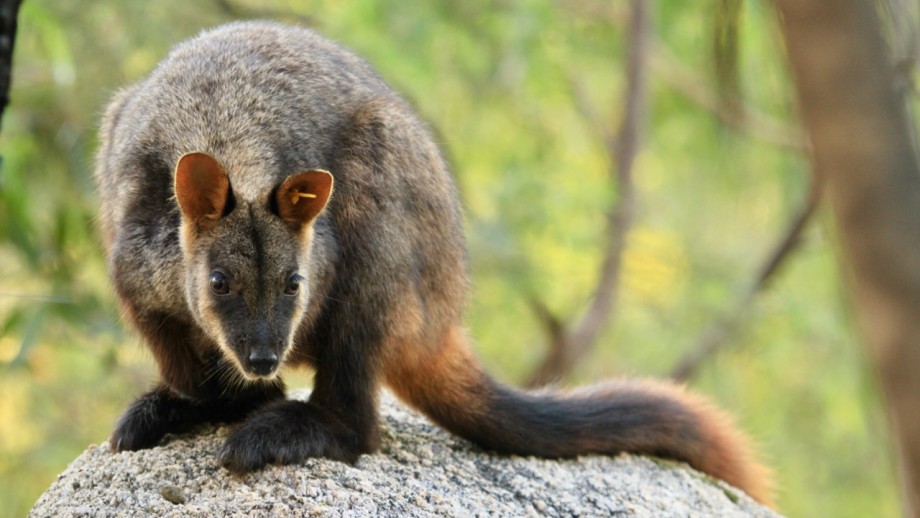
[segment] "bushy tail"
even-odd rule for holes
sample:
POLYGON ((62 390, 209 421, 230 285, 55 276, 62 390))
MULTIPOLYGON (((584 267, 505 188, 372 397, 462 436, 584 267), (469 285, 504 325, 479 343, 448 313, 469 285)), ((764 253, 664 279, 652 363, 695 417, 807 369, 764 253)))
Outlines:
POLYGON ((627 380, 610 382, 569 392, 521 392, 499 384, 484 373, 466 345, 462 331, 453 330, 439 347, 416 347, 386 370, 387 382, 399 397, 420 410, 441 426, 488 449, 503 453, 558 458, 594 453, 609 454, 628 452, 666 457, 686 462, 698 470, 723 480, 742 489, 762 503, 770 504, 771 480, 768 470, 756 462, 747 440, 726 414, 701 397, 671 383, 646 380, 627 380))

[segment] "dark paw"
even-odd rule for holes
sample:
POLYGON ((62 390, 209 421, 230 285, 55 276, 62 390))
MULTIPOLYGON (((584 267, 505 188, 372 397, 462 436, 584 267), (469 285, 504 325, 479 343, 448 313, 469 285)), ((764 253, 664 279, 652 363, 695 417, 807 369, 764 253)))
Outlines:
POLYGON ((137 426, 130 423, 120 423, 109 439, 110 448, 115 452, 126 451, 133 451, 151 448, 157 445, 165 434, 165 432, 137 426))
POLYGON ((244 473, 260 469, 269 464, 294 464, 311 457, 325 457, 354 463, 362 452, 354 439, 354 433, 346 428, 330 414, 308 403, 296 401, 284 401, 270 405, 254 414, 230 434, 219 453, 220 462, 229 470, 235 473, 244 473))
POLYGON ((149 393, 137 399, 125 412, 120 418, 112 435, 109 442, 113 451, 132 451, 150 448, 156 446, 168 431, 168 411, 164 409, 163 400, 154 393, 149 393))
POLYGON ((240 420, 251 411, 271 401, 284 398, 283 384, 279 383, 248 385, 233 391, 218 399, 191 400, 173 393, 168 387, 161 385, 135 400, 120 418, 115 430, 109 441, 113 451, 129 451, 155 447, 167 433, 179 433, 188 431, 194 427, 206 422, 231 422, 240 420))

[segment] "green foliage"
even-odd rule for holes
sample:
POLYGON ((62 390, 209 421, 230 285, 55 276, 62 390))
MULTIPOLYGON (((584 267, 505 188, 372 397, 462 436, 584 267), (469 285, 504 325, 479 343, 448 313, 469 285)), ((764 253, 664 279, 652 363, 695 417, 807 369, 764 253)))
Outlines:
MULTIPOLYGON (((587 2, 369 1, 236 1, 247 12, 310 17, 321 31, 359 51, 414 103, 435 130, 452 160, 465 202, 475 288, 469 321, 483 360, 501 379, 522 381, 541 357, 545 338, 526 300, 537 295, 555 313, 571 321, 583 310, 597 279, 604 212, 616 197, 601 139, 576 108, 571 83, 583 83, 601 118, 614 129, 620 118, 624 40, 621 8, 587 2)), ((154 378, 154 366, 133 335, 125 335, 106 275, 100 239, 95 230, 91 172, 98 115, 113 90, 148 73, 173 43, 230 18, 216 2, 29 0, 22 6, 11 107, 5 114, 0 177, 0 458, 0 513, 22 516, 59 471, 89 443, 104 441, 121 409, 154 378)), ((711 320, 734 308, 738 296, 805 195, 809 171, 806 157, 723 126, 666 80, 653 73, 646 133, 635 171, 639 204, 636 225, 629 237, 617 314, 577 376, 582 383, 616 375, 663 375, 711 320)), ((780 509, 792 516, 896 516, 897 498, 884 415, 844 304, 831 224, 817 221, 786 269, 757 304, 734 346, 712 360, 693 385, 736 413, 777 471, 780 509)), ((770 5, 744 2, 744 14, 738 18, 733 92, 768 116, 791 126, 794 102, 770 5)), ((685 69, 701 71, 702 88, 715 89, 711 75, 713 13, 721 1, 658 3, 655 38, 685 69)))

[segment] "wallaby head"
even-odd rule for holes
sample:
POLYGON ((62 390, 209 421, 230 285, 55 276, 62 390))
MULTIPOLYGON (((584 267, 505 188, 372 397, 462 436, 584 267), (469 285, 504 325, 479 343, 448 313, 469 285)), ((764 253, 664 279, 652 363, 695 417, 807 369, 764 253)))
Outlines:
POLYGON ((310 170, 292 175, 276 186, 266 200, 248 201, 235 197, 229 176, 219 161, 207 153, 195 152, 183 155, 177 162, 175 173, 175 195, 182 217, 180 233, 186 273, 185 286, 187 303, 198 324, 213 339, 246 379, 274 378, 292 346, 292 342, 310 297, 309 264, 313 223, 327 203, 333 188, 332 174, 321 170, 310 170))

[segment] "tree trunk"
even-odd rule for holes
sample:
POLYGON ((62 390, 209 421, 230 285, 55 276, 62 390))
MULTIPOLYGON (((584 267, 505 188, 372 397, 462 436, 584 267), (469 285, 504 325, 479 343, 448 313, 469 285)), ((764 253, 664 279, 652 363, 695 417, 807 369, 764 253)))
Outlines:
POLYGON ((920 169, 904 92, 897 90, 896 71, 885 44, 875 2, 860 0, 775 0, 800 101, 800 110, 812 142, 814 167, 821 176, 837 222, 855 310, 864 331, 870 357, 879 376, 898 449, 905 517, 920 514, 920 313, 920 169))

